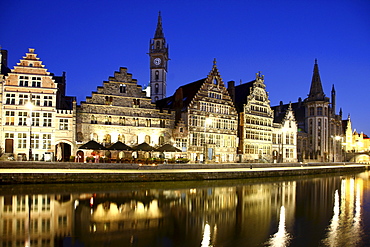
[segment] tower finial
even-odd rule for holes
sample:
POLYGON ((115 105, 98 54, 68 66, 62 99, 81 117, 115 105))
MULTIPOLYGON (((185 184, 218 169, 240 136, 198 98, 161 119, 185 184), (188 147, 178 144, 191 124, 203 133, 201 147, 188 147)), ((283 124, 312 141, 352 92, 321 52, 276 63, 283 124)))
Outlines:
POLYGON ((217 67, 217 62, 216 58, 214 58, 213 63, 213 67, 217 67))

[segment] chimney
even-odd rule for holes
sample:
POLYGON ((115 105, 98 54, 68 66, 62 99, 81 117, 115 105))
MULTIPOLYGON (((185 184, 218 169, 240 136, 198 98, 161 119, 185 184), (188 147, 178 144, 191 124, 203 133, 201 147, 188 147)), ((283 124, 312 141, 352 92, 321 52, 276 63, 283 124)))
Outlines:
POLYGON ((229 81, 228 83, 228 87, 227 89, 230 96, 233 102, 235 103, 235 81, 229 81))

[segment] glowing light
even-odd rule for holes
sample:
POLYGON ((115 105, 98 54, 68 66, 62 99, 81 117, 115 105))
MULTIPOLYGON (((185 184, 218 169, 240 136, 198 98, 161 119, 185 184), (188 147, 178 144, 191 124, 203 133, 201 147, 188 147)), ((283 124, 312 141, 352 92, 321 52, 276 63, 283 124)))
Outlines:
POLYGON ((286 231, 285 224, 285 207, 283 206, 281 206, 280 211, 278 231, 272 236, 268 242, 269 246, 276 247, 284 247, 289 245, 290 238, 291 238, 289 233, 286 231))
POLYGON ((92 196, 90 199, 90 206, 91 208, 94 204, 94 198, 92 196))
POLYGON ((206 223, 204 228, 203 237, 201 245, 201 247, 207 247, 211 246, 210 243, 210 234, 211 236, 210 225, 207 223, 206 223))

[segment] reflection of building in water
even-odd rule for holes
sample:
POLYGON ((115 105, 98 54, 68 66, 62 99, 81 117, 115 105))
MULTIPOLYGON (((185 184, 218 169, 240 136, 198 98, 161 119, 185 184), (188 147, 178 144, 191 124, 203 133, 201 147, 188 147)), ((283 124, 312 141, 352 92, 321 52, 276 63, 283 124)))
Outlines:
POLYGON ((73 210, 71 196, 47 195, 10 195, 8 196, 0 196, 0 242, 1 246, 53 246, 59 240, 66 236, 70 236, 72 231, 72 214, 73 210))
POLYGON ((102 194, 96 194, 88 198, 81 196, 75 213, 75 231, 74 235, 79 237, 87 245, 102 246, 109 237, 111 246, 128 246, 129 244, 140 243, 139 245, 150 246, 151 241, 171 227, 169 227, 166 221, 168 214, 163 208, 167 202, 159 199, 162 195, 156 190, 141 190, 143 191, 102 194))
POLYGON ((363 234, 361 226, 362 216, 361 207, 363 200, 362 194, 364 189, 363 180, 360 178, 355 178, 351 177, 342 179, 341 184, 340 191, 336 190, 334 196, 333 216, 327 231, 327 237, 323 241, 324 244, 328 246, 358 246, 362 234, 363 234))
POLYGON ((296 182, 282 182, 280 183, 257 184, 240 187, 238 191, 238 200, 237 215, 238 223, 235 230, 246 236, 245 239, 248 239, 248 245, 252 246, 256 246, 265 240, 267 236, 277 231, 280 217, 281 206, 285 206, 285 225, 288 227, 292 225, 294 220, 296 191, 296 182), (273 226, 273 231, 271 228, 273 226))

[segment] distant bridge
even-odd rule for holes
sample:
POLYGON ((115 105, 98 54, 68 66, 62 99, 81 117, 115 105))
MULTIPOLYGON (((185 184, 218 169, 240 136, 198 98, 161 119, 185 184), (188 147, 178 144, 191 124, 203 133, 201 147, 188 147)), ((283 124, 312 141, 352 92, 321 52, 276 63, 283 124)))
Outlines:
POLYGON ((348 152, 344 153, 344 160, 350 162, 363 163, 370 164, 370 151, 366 151, 368 152, 348 152))

